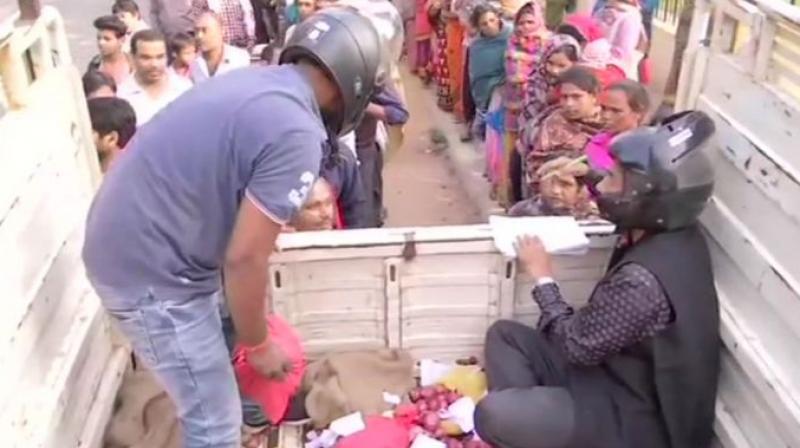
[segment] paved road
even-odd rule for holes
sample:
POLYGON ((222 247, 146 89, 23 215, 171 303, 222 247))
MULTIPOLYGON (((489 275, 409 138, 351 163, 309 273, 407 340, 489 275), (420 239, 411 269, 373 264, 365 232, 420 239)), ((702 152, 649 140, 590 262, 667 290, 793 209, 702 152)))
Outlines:
MULTIPOLYGON (((87 63, 96 53, 95 31, 92 25, 93 20, 102 15, 111 13, 111 6, 114 0, 42 0, 44 4, 56 7, 64 18, 73 57, 82 72, 87 63)), ((147 19, 149 0, 139 0, 140 5, 147 19)))
MULTIPOLYGON (((73 57, 82 72, 87 63, 96 53, 95 31, 92 25, 93 20, 102 15, 111 13, 111 6, 114 0, 42 0, 44 4, 56 7, 64 18, 73 57)), ((149 0, 138 0, 146 21, 149 17, 149 0)), ((11 2, 15 0, 0 0, 4 2, 11 2)))

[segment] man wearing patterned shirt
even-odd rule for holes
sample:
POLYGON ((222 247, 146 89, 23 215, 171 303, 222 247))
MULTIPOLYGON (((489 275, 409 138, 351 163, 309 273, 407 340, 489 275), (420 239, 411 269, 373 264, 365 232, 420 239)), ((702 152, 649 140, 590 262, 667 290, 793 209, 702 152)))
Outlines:
POLYGON ((586 306, 576 309, 566 303, 555 280, 549 257, 538 239, 526 237, 518 241, 518 258, 536 283, 532 294, 542 313, 536 329, 511 321, 499 321, 490 328, 485 342, 486 368, 491 393, 478 404, 475 417, 479 436, 497 448, 547 448, 568 447, 593 448, 707 448, 712 440, 720 345, 718 307, 708 249, 695 221, 713 191, 713 171, 702 150, 715 130, 711 118, 700 112, 690 112, 672 117, 662 127, 639 129, 617 139, 611 149, 618 165, 594 187, 600 212, 622 231, 624 244, 615 251, 605 277, 597 284, 586 306))
POLYGON ((252 3, 248 0, 192 0, 191 15, 192 19, 196 21, 202 13, 210 11, 215 13, 221 20, 223 27, 223 36, 225 43, 242 48, 251 48, 255 42, 255 15, 252 3))

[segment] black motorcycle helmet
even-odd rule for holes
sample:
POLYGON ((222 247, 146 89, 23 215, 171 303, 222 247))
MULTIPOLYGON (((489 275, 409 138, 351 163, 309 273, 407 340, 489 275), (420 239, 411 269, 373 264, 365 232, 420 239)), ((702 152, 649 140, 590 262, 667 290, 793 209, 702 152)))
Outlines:
POLYGON ((688 111, 668 117, 657 127, 641 128, 619 136, 611 145, 611 151, 624 173, 624 190, 617 194, 599 194, 597 204, 604 217, 617 225, 618 229, 640 229, 652 231, 668 231, 682 228, 695 223, 712 194, 714 182, 713 168, 704 150, 715 130, 715 125, 709 116, 699 111, 688 111))
POLYGON ((343 107, 331 116, 325 116, 326 125, 333 134, 342 135, 352 130, 359 122, 374 90, 378 70, 383 61, 382 48, 380 37, 369 20, 353 10, 344 8, 330 8, 316 13, 297 25, 292 36, 281 53, 279 64, 294 63, 302 59, 310 60, 324 70, 337 85, 341 94, 343 107))

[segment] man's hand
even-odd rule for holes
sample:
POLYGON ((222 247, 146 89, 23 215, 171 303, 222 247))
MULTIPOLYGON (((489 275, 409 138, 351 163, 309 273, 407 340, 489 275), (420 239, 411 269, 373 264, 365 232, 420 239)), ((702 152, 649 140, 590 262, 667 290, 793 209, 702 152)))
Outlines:
POLYGON ((246 350, 246 354, 247 360, 250 364, 257 372, 266 377, 273 380, 281 380, 291 371, 292 365, 288 357, 282 348, 278 345, 273 343, 268 339, 263 345, 246 350))
POLYGON ((545 277, 553 277, 553 270, 550 256, 546 251, 540 239, 534 236, 524 236, 517 240, 516 246, 518 258, 526 271, 535 281, 545 277))
POLYGON ((369 103, 365 110, 365 114, 378 120, 382 121, 386 121, 386 115, 384 107, 378 104, 374 103, 369 103))

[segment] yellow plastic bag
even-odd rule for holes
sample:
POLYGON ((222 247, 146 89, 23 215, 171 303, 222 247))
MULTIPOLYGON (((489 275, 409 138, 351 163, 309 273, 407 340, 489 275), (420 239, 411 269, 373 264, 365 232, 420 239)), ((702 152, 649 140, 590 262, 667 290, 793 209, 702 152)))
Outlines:
POLYGON ((479 366, 457 366, 439 382, 449 389, 455 391, 464 396, 470 397, 477 404, 486 394, 488 389, 486 376, 479 366))

